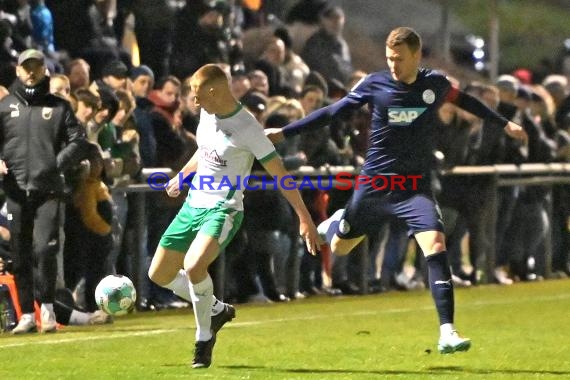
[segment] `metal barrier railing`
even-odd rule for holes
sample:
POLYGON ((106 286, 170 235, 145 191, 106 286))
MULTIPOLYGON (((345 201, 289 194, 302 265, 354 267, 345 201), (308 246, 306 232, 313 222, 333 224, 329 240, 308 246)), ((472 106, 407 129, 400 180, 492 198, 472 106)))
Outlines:
MULTIPOLYGON (((495 267, 495 247, 493 243, 496 238, 494 234, 497 217, 497 191, 499 187, 523 185, 528 186, 550 186, 560 184, 570 184, 570 163, 548 163, 544 164, 502 164, 486 166, 459 166, 443 171, 442 176, 489 176, 491 180, 491 186, 496 190, 489 192, 490 198, 482 200, 482 207, 488 207, 490 211, 490 218, 489 239, 490 243, 484 252, 478 252, 476 256, 485 258, 485 271, 488 279, 492 278, 492 274, 495 267)), ((144 237, 145 205, 144 193, 155 191, 146 183, 138 183, 115 189, 136 194, 132 205, 136 216, 135 225, 135 242, 144 237)), ((305 166, 290 172, 294 176, 315 177, 333 175, 340 173, 358 174, 360 170, 352 166, 325 166, 318 168, 305 166)), ((545 258, 546 278, 550 277, 552 254, 552 242, 550 234, 548 234, 545 249, 545 258)), ((161 172, 171 177, 175 174, 168 168, 144 168, 142 175, 144 181, 154 173, 161 172)), ((136 246, 133 267, 139 268, 138 260, 142 257, 143 252, 140 252, 140 246, 136 246)), ((132 280, 137 281, 139 277, 137 273, 132 280)), ((254 175, 261 175, 265 172, 255 172, 254 175)), ((553 210, 549 209, 548 214, 550 218, 553 210)))

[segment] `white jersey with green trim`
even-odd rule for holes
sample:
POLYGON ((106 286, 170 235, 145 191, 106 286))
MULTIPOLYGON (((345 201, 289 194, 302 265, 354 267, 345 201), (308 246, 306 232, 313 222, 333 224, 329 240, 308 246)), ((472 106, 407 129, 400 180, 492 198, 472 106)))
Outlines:
POLYGON ((246 110, 240 104, 236 111, 229 115, 222 117, 210 114, 202 109, 197 132, 198 154, 199 154, 197 170, 190 189, 187 200, 191 207, 202 208, 211 208, 217 206, 227 207, 238 210, 243 210, 243 192, 253 163, 254 157, 263 163, 277 155, 275 148, 263 132, 263 128, 253 115, 246 110))

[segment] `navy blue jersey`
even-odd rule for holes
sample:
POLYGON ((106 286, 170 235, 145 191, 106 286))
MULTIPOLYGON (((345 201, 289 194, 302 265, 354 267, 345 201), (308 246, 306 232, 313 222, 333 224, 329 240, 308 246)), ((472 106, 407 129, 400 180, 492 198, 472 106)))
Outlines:
POLYGON ((418 175, 429 176, 429 169, 432 162, 433 140, 433 123, 438 107, 444 102, 451 85, 444 75, 432 70, 422 68, 418 72, 417 80, 411 85, 393 79, 389 71, 382 71, 369 74, 353 87, 348 95, 337 102, 314 112, 304 119, 294 122, 283 129, 285 136, 296 134, 308 126, 321 126, 330 123, 330 119, 341 114, 347 110, 357 109, 367 104, 371 111, 371 127, 368 150, 363 170, 367 175, 386 174, 418 175))
POLYGON ((388 174, 407 175, 422 175, 426 180, 429 176, 433 161, 432 153, 435 147, 434 136, 434 128, 438 109, 444 101, 449 101, 477 116, 489 121, 490 125, 502 128, 507 124, 507 120, 470 95, 463 92, 454 87, 443 74, 433 70, 421 68, 414 83, 408 84, 393 79, 389 71, 382 71, 370 74, 356 84, 349 94, 335 103, 315 111, 303 119, 294 122, 283 128, 283 135, 287 137, 300 133, 304 130, 329 124, 334 117, 340 116, 345 112, 367 105, 371 111, 371 127, 368 150, 362 172, 368 175, 388 174))
POLYGON ((412 84, 407 84, 393 79, 389 71, 383 71, 370 74, 354 87, 346 97, 350 103, 359 105, 368 104, 371 111, 371 128, 369 140, 369 147, 363 169, 369 175, 394 173, 399 174, 428 174, 433 161, 432 154, 434 147, 433 134, 434 119, 437 115, 437 110, 444 101, 451 85, 445 76, 435 71, 420 68, 416 81, 412 84))

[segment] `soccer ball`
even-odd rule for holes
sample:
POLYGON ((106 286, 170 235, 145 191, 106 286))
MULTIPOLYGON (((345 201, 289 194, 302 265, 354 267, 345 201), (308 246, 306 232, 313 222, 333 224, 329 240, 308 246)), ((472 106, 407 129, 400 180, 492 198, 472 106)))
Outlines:
POLYGON ((111 315, 118 316, 125 315, 134 309, 136 298, 136 290, 132 282, 128 277, 120 275, 108 275, 100 281, 95 290, 95 300, 100 309, 111 315))

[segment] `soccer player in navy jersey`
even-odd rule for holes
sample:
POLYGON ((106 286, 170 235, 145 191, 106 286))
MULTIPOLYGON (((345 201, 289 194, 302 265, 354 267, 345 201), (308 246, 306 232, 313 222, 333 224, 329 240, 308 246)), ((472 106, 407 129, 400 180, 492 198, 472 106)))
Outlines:
POLYGON ((451 102, 463 109, 490 122, 491 127, 502 128, 510 137, 527 141, 527 135, 521 126, 507 120, 471 96, 459 90, 442 73, 420 67, 421 53, 421 39, 415 30, 408 27, 398 27, 390 32, 386 41, 386 54, 389 70, 369 74, 354 86, 348 95, 338 101, 280 129, 265 130, 273 143, 311 129, 328 125, 332 119, 349 110, 357 109, 364 105, 370 107, 372 120, 367 155, 360 174, 372 180, 357 187, 345 208, 337 211, 317 228, 325 238, 336 255, 346 255, 368 235, 378 229, 387 217, 394 216, 407 222, 409 236, 414 236, 426 258, 431 291, 439 317, 440 331, 438 350, 442 353, 453 353, 457 351, 467 351, 471 345, 470 339, 460 336, 454 325, 454 295, 446 249, 443 223, 441 213, 430 188, 430 177, 433 163, 432 154, 434 149, 433 132, 438 108, 445 102, 451 102), (374 176, 414 176, 416 183, 409 182, 404 186, 393 186, 385 188, 384 183, 375 181, 374 176))

